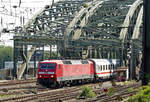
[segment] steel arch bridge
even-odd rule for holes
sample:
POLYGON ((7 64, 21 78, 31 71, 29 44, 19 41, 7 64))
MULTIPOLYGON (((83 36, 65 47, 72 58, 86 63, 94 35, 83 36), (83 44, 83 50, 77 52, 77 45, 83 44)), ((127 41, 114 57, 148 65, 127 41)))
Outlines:
MULTIPOLYGON (((38 13, 22 28, 16 30, 16 35, 14 38, 14 76, 20 79, 27 68, 29 62, 37 50, 37 47, 49 46, 51 51, 51 45, 57 45, 57 53, 57 58, 60 58, 58 54, 64 58, 76 58, 80 59, 93 58, 116 58, 121 59, 121 63, 122 62, 126 62, 129 52, 137 52, 135 53, 131 53, 131 58, 137 58, 138 52, 142 51, 142 35, 143 31, 142 29, 143 23, 142 19, 143 15, 143 0, 61 0, 52 5, 48 5, 44 8, 38 13), (20 58, 23 62, 21 68, 17 69, 17 63, 20 58), (33 46, 27 51, 29 45, 33 46)), ((137 62, 132 61, 133 65, 137 62)), ((120 64, 125 65, 125 63, 120 64)))

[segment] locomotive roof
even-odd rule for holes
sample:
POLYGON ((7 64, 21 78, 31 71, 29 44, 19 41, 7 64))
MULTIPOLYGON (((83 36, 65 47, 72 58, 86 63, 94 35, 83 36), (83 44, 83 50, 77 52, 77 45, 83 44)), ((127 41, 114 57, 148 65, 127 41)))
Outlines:
POLYGON ((60 64, 88 64, 90 62, 87 60, 44 60, 46 61, 42 61, 41 63, 50 62, 52 62, 60 64))
POLYGON ((46 61, 41 61, 41 63, 46 62, 53 62, 61 64, 63 62, 60 60, 44 60, 46 61))

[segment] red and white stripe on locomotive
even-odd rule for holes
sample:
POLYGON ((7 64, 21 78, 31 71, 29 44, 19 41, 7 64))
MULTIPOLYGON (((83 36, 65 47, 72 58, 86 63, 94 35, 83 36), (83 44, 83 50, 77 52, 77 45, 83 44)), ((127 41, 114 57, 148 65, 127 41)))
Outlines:
POLYGON ((97 80, 104 78, 108 78, 115 75, 115 71, 119 65, 119 60, 113 59, 91 59, 89 60, 48 60, 40 62, 38 68, 38 82, 44 84, 42 83, 49 85, 64 85, 64 84, 69 82, 70 83, 80 82, 88 80, 90 81, 97 80))

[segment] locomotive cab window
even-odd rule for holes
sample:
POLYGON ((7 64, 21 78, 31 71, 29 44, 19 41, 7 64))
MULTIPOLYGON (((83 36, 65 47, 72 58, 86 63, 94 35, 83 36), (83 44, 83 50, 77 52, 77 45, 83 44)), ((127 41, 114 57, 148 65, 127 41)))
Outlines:
POLYGON ((55 63, 41 63, 40 65, 40 69, 55 69, 56 65, 55 63))

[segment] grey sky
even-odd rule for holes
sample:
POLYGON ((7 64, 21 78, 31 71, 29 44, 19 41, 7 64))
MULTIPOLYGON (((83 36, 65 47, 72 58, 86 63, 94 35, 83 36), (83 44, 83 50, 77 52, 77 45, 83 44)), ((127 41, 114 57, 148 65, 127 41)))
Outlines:
MULTIPOLYGON (((2 29, 5 28, 10 29, 10 30, 17 26, 22 26, 28 22, 29 20, 30 19, 40 10, 46 6, 44 5, 51 5, 52 1, 53 0, 21 0, 21 3, 20 0, 0 0, 0 45, 12 46, 13 44, 13 42, 9 40, 12 39, 13 35, 14 34, 5 34, 1 33, 2 29), (17 6, 16 8, 14 7, 17 6)), ((60 0, 54 0, 56 2, 60 0)))

